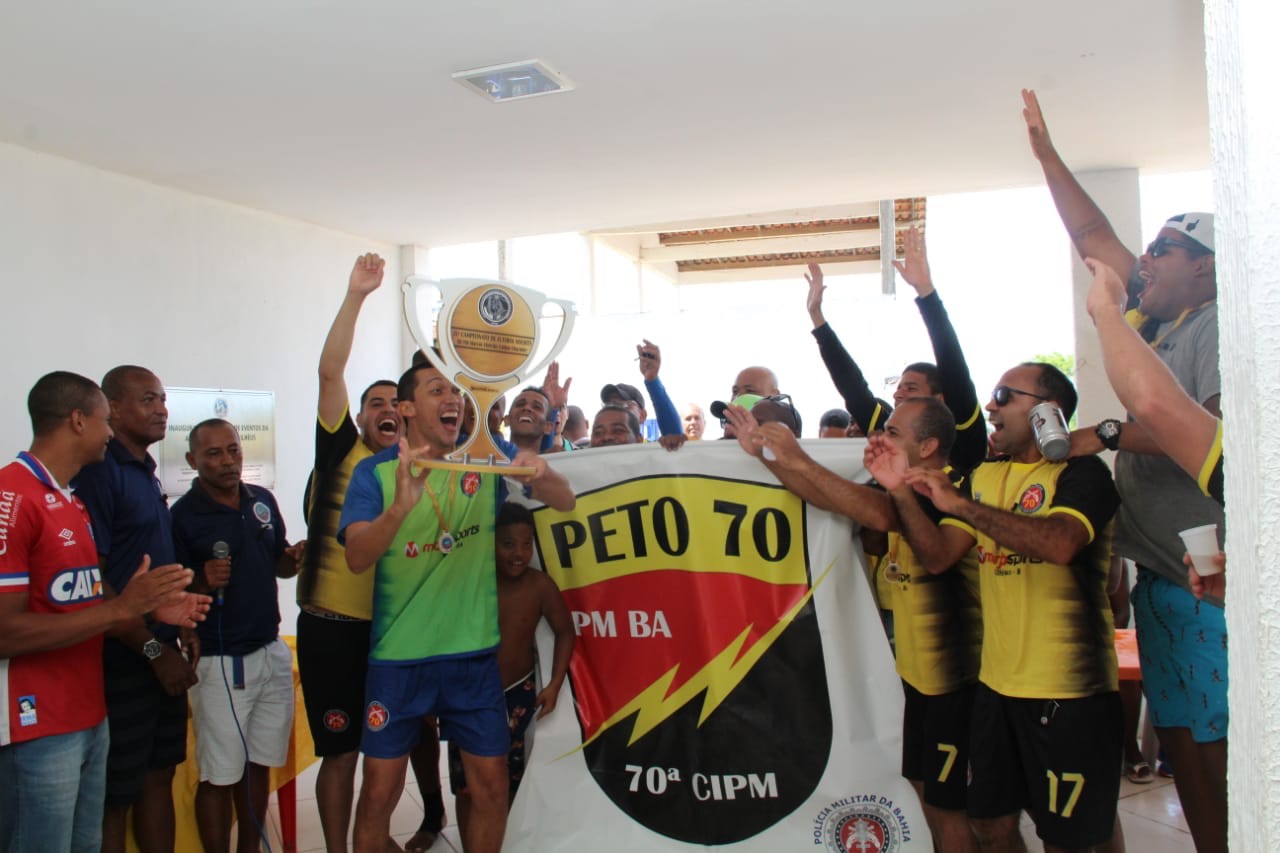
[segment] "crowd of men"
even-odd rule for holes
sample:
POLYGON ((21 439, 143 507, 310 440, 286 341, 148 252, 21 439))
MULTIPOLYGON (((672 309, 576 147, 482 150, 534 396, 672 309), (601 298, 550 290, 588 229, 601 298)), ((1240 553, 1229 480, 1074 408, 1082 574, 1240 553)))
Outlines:
MULTIPOLYGON (((283 765, 294 714, 290 648, 280 639, 276 579, 298 576, 297 657, 309 726, 321 761, 315 798, 327 849, 358 851, 391 850, 390 821, 411 763, 424 799, 424 821, 405 849, 428 850, 444 824, 439 741, 448 741, 459 825, 467 851, 498 851, 522 766, 522 733, 532 717, 553 710, 572 655, 573 630, 558 589, 529 565, 534 525, 504 476, 438 465, 472 430, 487 429, 518 468, 523 497, 568 511, 576 496, 550 455, 642 442, 651 410, 666 451, 709 437, 708 411, 693 403, 678 411, 660 378, 661 350, 647 339, 636 347, 643 386, 608 383, 589 422, 556 366, 481 416, 423 353, 398 379, 372 382, 353 413, 345 375, 362 304, 383 282, 382 258, 360 256, 319 356, 314 468, 306 491, 306 538, 291 545, 274 496, 244 480, 241 441, 234 424, 211 418, 190 430, 187 462, 198 476, 170 508, 149 450, 167 431, 164 384, 151 369, 123 364, 95 382, 62 370, 42 377, 28 395, 33 444, 0 473, 0 648, 9 706, 0 733, 0 848, 123 851, 129 819, 140 850, 174 849, 173 770, 186 759, 189 698, 200 777, 194 815, 205 850, 230 850, 256 849, 265 818, 269 768, 283 765), (550 681, 538 690, 531 634, 544 618, 557 636, 550 681)), ((1088 301, 1114 388, 1130 415, 1072 430, 1067 458, 1047 458, 1036 431, 1046 404, 1070 421, 1078 402, 1072 382, 1051 364, 1011 365, 984 406, 971 379, 959 339, 933 284, 922 234, 910 231, 898 272, 915 291, 934 359, 907 365, 889 402, 878 397, 824 315, 822 269, 810 266, 807 306, 819 351, 845 407, 825 412, 814 434, 826 437, 868 436, 864 460, 873 484, 850 483, 805 453, 801 417, 767 366, 745 367, 709 417, 805 502, 855 520, 893 640, 905 695, 902 773, 915 786, 939 851, 1022 850, 1018 817, 1028 811, 1047 850, 1123 850, 1117 810, 1124 736, 1110 595, 1114 554, 1137 564, 1134 606, 1145 694, 1198 851, 1225 850, 1227 729, 1224 576, 1188 572, 1178 531, 1223 521, 1213 216, 1196 212, 1172 217, 1140 256, 1125 247, 1053 147, 1034 93, 1024 92, 1030 142, 1072 241, 1095 275, 1088 301), (1115 451, 1114 476, 1099 454, 1115 451)))

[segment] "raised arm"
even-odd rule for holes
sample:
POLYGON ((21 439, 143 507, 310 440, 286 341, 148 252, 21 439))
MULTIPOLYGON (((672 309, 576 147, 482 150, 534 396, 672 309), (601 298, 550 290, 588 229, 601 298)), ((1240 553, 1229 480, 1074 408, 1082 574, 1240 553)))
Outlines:
POLYGON ((350 402, 345 377, 345 370, 352 347, 356 322, 365 298, 379 287, 382 281, 385 263, 380 256, 370 253, 357 258, 349 278, 348 289, 323 345, 318 366, 319 386, 318 416, 322 424, 332 428, 337 425, 350 402))
POLYGON ((662 446, 668 450, 678 449, 687 437, 683 431, 683 422, 658 375, 661 364, 661 356, 659 347, 648 340, 644 340, 637 347, 639 365, 646 389, 654 408, 654 416, 658 423, 662 439, 662 446))
POLYGON ((931 339, 945 404, 955 417, 957 434, 951 457, 958 469, 969 470, 986 457, 987 440, 985 419, 960 342, 932 282, 924 234, 914 226, 906 232, 904 239, 904 260, 893 264, 902 277, 917 293, 916 303, 931 339))
POLYGON ((806 280, 809 286, 806 305, 814 327, 812 333, 817 341, 823 361, 853 420, 868 434, 882 427, 892 412, 892 407, 874 396, 863 374, 826 321, 822 311, 823 293, 825 289, 821 267, 817 264, 810 264, 806 280))
POLYGON ((1024 104, 1023 116, 1026 122, 1032 151, 1041 165, 1053 200, 1070 238, 1081 258, 1092 257, 1101 259, 1113 268, 1127 272, 1133 268, 1136 258, 1121 242, 1105 215, 1079 183, 1053 146, 1035 91, 1025 89, 1021 91, 1024 104))

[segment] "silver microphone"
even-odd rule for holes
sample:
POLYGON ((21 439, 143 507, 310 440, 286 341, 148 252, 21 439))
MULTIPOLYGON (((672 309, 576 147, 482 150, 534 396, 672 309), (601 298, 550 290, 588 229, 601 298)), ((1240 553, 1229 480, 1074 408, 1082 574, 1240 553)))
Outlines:
MULTIPOLYGON (((220 560, 230 558, 230 546, 224 541, 216 541, 212 547, 212 551, 214 558, 220 560)), ((220 606, 224 604, 224 587, 219 587, 216 591, 216 604, 220 606)))

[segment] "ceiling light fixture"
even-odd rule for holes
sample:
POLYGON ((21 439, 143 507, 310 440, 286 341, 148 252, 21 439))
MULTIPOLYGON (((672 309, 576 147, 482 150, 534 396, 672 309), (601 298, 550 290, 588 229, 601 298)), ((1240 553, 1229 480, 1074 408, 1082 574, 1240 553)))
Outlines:
POLYGON ((549 67, 539 59, 528 60, 456 72, 451 75, 455 80, 495 102, 503 102, 568 91, 575 86, 562 75, 549 67))

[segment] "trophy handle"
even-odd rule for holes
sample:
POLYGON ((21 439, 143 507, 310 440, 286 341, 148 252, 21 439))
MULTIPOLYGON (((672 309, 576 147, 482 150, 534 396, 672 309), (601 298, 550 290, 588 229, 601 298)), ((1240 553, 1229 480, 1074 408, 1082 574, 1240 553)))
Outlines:
MULTIPOLYGON (((566 343, 575 321, 576 315, 576 306, 572 301, 555 298, 547 297, 542 305, 538 306, 539 312, 548 303, 559 306, 562 310, 564 319, 558 336, 554 344, 543 358, 534 366, 527 368, 528 374, 537 374, 559 355, 566 343)), ((543 317, 539 314, 538 336, 541 334, 541 321, 543 317)))

